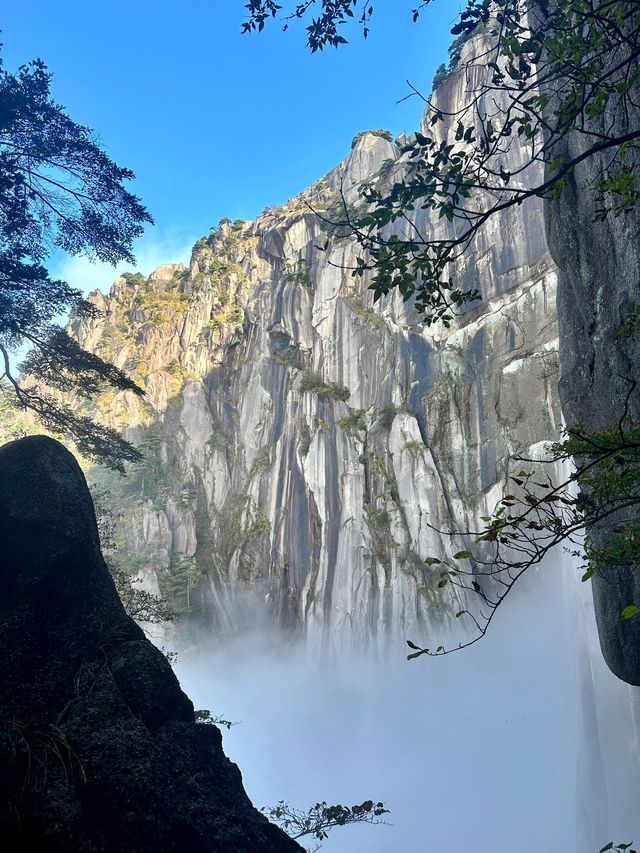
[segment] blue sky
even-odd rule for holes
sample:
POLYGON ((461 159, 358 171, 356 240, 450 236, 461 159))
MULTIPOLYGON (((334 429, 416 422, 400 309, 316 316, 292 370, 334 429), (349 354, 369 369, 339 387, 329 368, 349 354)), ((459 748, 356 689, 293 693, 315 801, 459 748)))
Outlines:
MULTIPOLYGON (((190 245, 223 217, 251 219, 267 206, 282 203, 328 171, 348 153, 353 134, 365 129, 384 127, 396 133, 415 129, 422 109, 417 98, 397 104, 408 92, 406 78, 427 94, 436 66, 446 59, 450 28, 462 3, 451 0, 437 0, 416 25, 411 23, 412 0, 387 0, 377 3, 370 36, 366 43, 355 29, 350 45, 311 56, 305 47, 302 26, 293 26, 284 34, 276 24, 260 35, 240 36, 244 0, 186 0, 182 4, 147 0, 114 0, 100 4, 63 0, 21 0, 4 8, 1 22, 6 68, 10 70, 39 55, 54 73, 53 94, 75 120, 93 127, 114 159, 138 175, 132 190, 142 198, 157 222, 136 245, 139 265, 146 273, 159 262, 184 259, 190 245)), ((82 287, 108 286, 114 271, 79 260, 59 258, 52 262, 55 271, 82 287)))

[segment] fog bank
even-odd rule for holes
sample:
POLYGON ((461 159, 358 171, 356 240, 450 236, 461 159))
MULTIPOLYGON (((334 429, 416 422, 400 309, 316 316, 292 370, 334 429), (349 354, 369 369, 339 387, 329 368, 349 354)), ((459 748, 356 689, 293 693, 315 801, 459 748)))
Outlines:
POLYGON ((391 826, 356 826, 336 829, 322 847, 330 853, 419 853, 455 850, 483 853, 596 853, 607 841, 640 841, 640 817, 637 813, 638 749, 629 696, 634 692, 608 672, 598 655, 588 593, 568 566, 552 562, 542 570, 530 573, 497 615, 489 635, 474 647, 445 657, 406 661, 403 647, 383 661, 351 658, 321 663, 304 649, 258 635, 231 644, 217 644, 198 656, 181 655, 175 669, 196 706, 241 723, 223 734, 226 754, 240 766, 248 794, 257 806, 274 804, 281 799, 305 808, 320 800, 351 805, 369 798, 386 802, 391 826))

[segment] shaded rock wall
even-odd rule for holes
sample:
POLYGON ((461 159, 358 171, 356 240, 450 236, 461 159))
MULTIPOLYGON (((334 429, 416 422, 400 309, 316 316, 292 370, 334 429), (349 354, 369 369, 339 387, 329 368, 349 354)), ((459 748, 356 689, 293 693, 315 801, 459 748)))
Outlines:
MULTIPOLYGON (((627 425, 640 420, 640 340, 636 330, 640 303, 640 216, 636 208, 620 216, 609 215, 604 222, 596 221, 596 210, 617 202, 612 193, 599 194, 596 188, 605 175, 611 174, 611 153, 606 151, 579 164, 571 176, 559 202, 548 202, 545 211, 547 237, 559 275, 557 308, 560 339, 560 366, 559 393, 567 425, 581 424, 589 431, 617 429, 626 411, 630 417, 627 425)), ((637 566, 608 567, 593 577, 594 602, 601 646, 605 659, 614 673, 631 684, 640 685, 640 620, 621 620, 622 608, 640 601, 640 577, 637 566)), ((612 99, 610 108, 592 128, 595 133, 623 135, 640 127, 640 111, 620 111, 612 99)), ((580 156, 587 148, 584 137, 570 136, 557 146, 556 153, 570 159, 580 156)), ((612 535, 609 523, 606 529, 591 531, 594 546, 612 535)), ((635 173, 640 167, 638 153, 632 150, 627 156, 628 164, 635 173)), ((637 521, 637 511, 613 519, 614 525, 629 520, 637 521)))
POLYGON ((0 536, 3 546, 0 568, 0 821, 5 849, 66 853, 142 853, 191 850, 223 853, 297 851, 303 849, 254 809, 244 791, 239 770, 223 754, 220 731, 214 726, 195 723, 192 703, 181 690, 167 660, 124 612, 100 552, 93 505, 82 473, 70 453, 54 440, 39 435, 15 441, 0 448, 0 536))

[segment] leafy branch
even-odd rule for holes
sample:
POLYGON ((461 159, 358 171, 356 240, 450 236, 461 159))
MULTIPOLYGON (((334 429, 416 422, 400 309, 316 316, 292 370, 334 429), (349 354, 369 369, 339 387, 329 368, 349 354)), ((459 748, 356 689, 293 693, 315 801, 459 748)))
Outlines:
MULTIPOLYGON (((582 581, 586 582, 596 575, 606 577, 607 569, 614 566, 632 569, 640 559, 640 524, 635 518, 640 501, 640 423, 629 422, 625 412, 616 429, 588 434, 580 425, 568 430, 564 440, 550 445, 550 457, 543 463, 557 471, 574 465, 572 473, 559 483, 537 468, 524 468, 510 478, 514 492, 504 496, 491 514, 480 517, 485 526, 477 530, 455 530, 437 532, 462 537, 470 542, 468 549, 448 555, 426 557, 425 571, 437 574, 439 588, 453 587, 461 600, 467 602, 455 615, 473 629, 470 638, 450 648, 439 644, 434 650, 409 641, 409 660, 425 655, 443 655, 471 646, 485 636, 497 612, 517 582, 528 569, 540 563, 549 551, 561 544, 584 561, 582 581)), ((640 613, 639 602, 628 602, 619 615, 623 619, 632 619, 640 613)), ((520 462, 529 463, 536 461, 519 457, 520 462)))
MULTIPOLYGON (((320 14, 312 20, 306 28, 308 47, 312 53, 330 46, 336 48, 349 42, 342 32, 345 24, 356 20, 366 40, 370 30, 370 23, 374 10, 370 0, 319 0, 305 0, 289 6, 290 12, 273 0, 250 0, 245 6, 248 16, 241 26, 241 33, 261 32, 269 20, 278 18, 283 22, 282 31, 288 30, 291 21, 304 19, 311 10, 320 6, 320 14)), ((427 0, 411 10, 413 21, 417 20, 420 10, 431 1, 427 0)))
POLYGON ((54 248, 115 264, 119 260, 133 261, 132 244, 152 219, 137 197, 126 190, 124 183, 134 177, 130 170, 117 166, 101 147, 90 129, 74 122, 50 96, 51 76, 41 59, 23 66, 14 74, 5 71, 0 60, 0 379, 3 393, 17 408, 32 411, 49 431, 72 438, 81 454, 122 471, 125 463, 139 458, 139 452, 116 431, 78 414, 47 389, 87 399, 109 386, 141 396, 144 392, 117 367, 86 351, 58 324, 59 317, 70 314, 74 323, 91 322, 100 312, 67 282, 51 278, 43 263, 54 248), (17 373, 12 357, 28 351, 21 373, 17 373))
POLYGON ((285 801, 280 801, 274 806, 261 809, 269 820, 277 824, 294 839, 310 836, 320 842, 326 839, 330 831, 336 827, 359 823, 379 824, 386 822, 380 819, 382 815, 389 813, 382 802, 367 800, 360 804, 349 807, 342 805, 329 805, 324 801, 316 804, 306 811, 295 808, 285 801))
MULTIPOLYGON (((640 130, 632 119, 640 102, 640 11, 635 0, 573 0, 551 4, 528 0, 471 0, 452 31, 456 38, 455 58, 459 75, 473 75, 474 84, 464 103, 448 112, 439 106, 437 97, 426 100, 425 131, 417 133, 402 147, 394 184, 367 182, 360 189, 365 211, 352 216, 347 208, 332 224, 355 237, 362 252, 351 272, 357 278, 371 272, 375 300, 397 288, 405 300, 412 299, 428 325, 438 321, 448 326, 455 315, 480 298, 478 289, 461 286, 456 265, 491 218, 535 198, 558 199, 585 160, 596 164, 597 176, 588 188, 595 194, 595 220, 619 216, 633 209, 640 197, 640 184, 635 166, 639 151, 640 130), (486 34, 464 63, 461 43, 480 32, 486 34), (569 156, 562 144, 570 134, 574 143, 569 156)), ((337 27, 353 14, 354 1, 341 4, 322 2, 324 34, 330 43, 327 15, 337 27)), ((282 8, 273 4, 251 3, 246 8, 270 6, 273 17, 282 8)), ((313 3, 298 5, 292 16, 301 17, 313 3)))
POLYGON ((200 724, 209 725, 216 725, 223 726, 229 729, 238 724, 238 723, 227 719, 220 715, 214 716, 210 713, 209 709, 202 709, 194 711, 195 721, 200 724))

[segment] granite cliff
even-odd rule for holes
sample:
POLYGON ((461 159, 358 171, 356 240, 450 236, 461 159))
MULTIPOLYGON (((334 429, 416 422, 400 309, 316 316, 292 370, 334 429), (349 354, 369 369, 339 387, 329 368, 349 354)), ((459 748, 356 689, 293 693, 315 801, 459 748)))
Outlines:
MULTIPOLYGON (((191 623, 226 635, 260 621, 303 632, 315 643, 380 647, 418 627, 422 638, 440 630, 456 603, 437 590, 437 573, 424 566, 423 557, 444 550, 435 528, 469 524, 492 508, 505 486, 515 452, 535 453, 538 443, 559 436, 557 333, 555 311, 556 273, 544 240, 541 203, 534 199, 492 221, 460 263, 456 274, 483 291, 483 301, 449 328, 426 329, 408 305, 395 298, 373 305, 367 279, 353 279, 350 270, 359 251, 352 239, 330 224, 346 205, 359 205, 358 185, 366 179, 384 180, 403 166, 401 150, 383 131, 359 134, 348 157, 323 179, 282 207, 270 209, 253 222, 226 222, 194 246, 190 266, 164 264, 147 279, 134 273, 116 280, 108 296, 91 295, 104 314, 100 320, 72 326, 81 344, 110 358, 146 387, 144 402, 124 393, 102 399, 99 416, 121 427, 147 454, 124 484, 109 483, 123 514, 123 543, 135 571, 191 613, 191 623)), ((483 70, 475 65, 451 75, 436 91, 442 109, 463 101, 483 70)), ((420 210, 417 225, 433 233, 449 226, 420 210)), ((462 63, 483 49, 483 38, 465 44, 462 63)))

